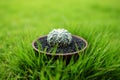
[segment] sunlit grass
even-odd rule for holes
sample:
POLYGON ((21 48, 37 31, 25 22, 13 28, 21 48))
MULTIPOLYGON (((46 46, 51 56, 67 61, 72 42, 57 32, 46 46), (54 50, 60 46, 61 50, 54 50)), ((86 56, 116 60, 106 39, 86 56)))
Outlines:
POLYGON ((53 0, 53 1, 49 0, 45 1, 46 0, 34 0, 36 1, 30 0, 20 0, 22 1, 12 0, 9 1, 5 0, 1 0, 0 3, 0 78, 1 80, 22 79, 30 79, 37 80, 35 79, 46 80, 99 80, 97 79, 104 80, 118 80, 120 79, 119 74, 120 76, 120 41, 119 43, 120 37, 120 24, 119 26, 120 19, 119 12, 120 14, 119 0, 110 0, 112 1, 104 0, 90 0, 66 0, 57 1, 53 0), (68 65, 66 65, 66 62, 62 60, 62 57, 56 60, 52 59, 54 58, 48 59, 46 55, 41 55, 40 53, 36 56, 31 44, 33 40, 38 38, 40 36, 47 35, 53 28, 64 28, 66 29, 73 34, 80 36, 84 38, 88 41, 88 47, 84 52, 80 53, 79 58, 76 62, 72 58, 68 65))

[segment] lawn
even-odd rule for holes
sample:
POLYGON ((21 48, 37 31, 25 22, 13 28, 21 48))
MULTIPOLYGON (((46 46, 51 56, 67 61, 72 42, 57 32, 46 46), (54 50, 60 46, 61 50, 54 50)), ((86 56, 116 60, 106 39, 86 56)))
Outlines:
POLYGON ((120 80, 120 0, 0 0, 0 80, 37 80, 92 80, 120 80), (60 58, 56 59, 58 60, 53 60, 53 58, 49 59, 44 55, 40 55, 36 56, 33 50, 31 45, 32 41, 40 36, 47 35, 53 28, 64 28, 73 34, 80 36, 84 38, 88 41, 88 45, 87 49, 83 52, 79 53, 79 59, 75 62, 73 57, 68 65, 60 58))

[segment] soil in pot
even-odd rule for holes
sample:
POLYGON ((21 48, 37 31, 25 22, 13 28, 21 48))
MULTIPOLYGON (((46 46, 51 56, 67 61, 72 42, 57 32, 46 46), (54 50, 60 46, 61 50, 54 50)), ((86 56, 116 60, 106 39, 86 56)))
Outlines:
MULTIPOLYGON (((84 41, 80 38, 73 36, 72 37, 72 41, 70 45, 63 47, 57 47, 56 49, 56 53, 55 51, 56 54, 65 53, 63 54, 71 53, 79 51, 85 47, 86 45, 85 41, 84 41)), ((52 53, 54 49, 54 47, 50 46, 47 42, 47 36, 40 38, 34 43, 35 48, 37 48, 38 49, 40 45, 42 52, 43 50, 44 52, 45 48, 47 53, 52 53), (40 44, 39 45, 39 43, 40 43, 40 44)))

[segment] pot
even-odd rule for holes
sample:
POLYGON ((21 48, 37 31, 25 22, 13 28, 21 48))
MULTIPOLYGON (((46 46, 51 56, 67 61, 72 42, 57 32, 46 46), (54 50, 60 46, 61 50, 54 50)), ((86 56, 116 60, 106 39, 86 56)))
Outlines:
POLYGON ((42 39, 47 38, 47 36, 44 36, 40 37, 32 42, 32 46, 34 50, 36 53, 36 54, 40 54, 38 53, 43 54, 44 54, 49 57, 52 58, 50 57, 55 57, 57 59, 59 57, 63 57, 63 59, 67 59, 68 62, 70 60, 72 56, 77 56, 78 58, 79 53, 83 52, 87 47, 88 45, 87 41, 83 38, 79 36, 73 35, 72 36, 72 37, 82 41, 84 45, 84 47, 83 47, 79 50, 74 52, 64 53, 58 53, 54 54, 42 51, 41 51, 35 46, 37 45, 36 42, 42 39))

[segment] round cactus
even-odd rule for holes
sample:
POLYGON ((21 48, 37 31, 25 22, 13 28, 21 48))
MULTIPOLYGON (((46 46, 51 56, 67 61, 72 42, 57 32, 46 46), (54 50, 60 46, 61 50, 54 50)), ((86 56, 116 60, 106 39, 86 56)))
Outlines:
POLYGON ((48 44, 52 46, 58 45, 59 46, 66 46, 70 44, 72 40, 71 32, 70 34, 67 30, 63 29, 55 29, 53 30, 48 34, 47 39, 48 44))

